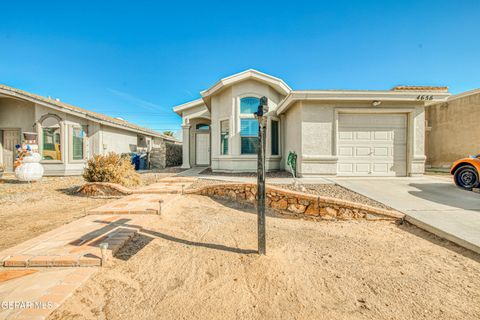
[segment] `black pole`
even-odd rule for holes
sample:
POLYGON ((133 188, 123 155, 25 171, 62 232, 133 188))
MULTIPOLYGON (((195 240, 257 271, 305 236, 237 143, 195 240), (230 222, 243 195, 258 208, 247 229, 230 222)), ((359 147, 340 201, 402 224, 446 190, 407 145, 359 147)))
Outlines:
POLYGON ((266 192, 265 183, 265 148, 266 144, 265 133, 265 123, 266 119, 264 113, 267 106, 267 99, 263 96, 260 101, 259 110, 257 113, 257 117, 259 124, 259 138, 258 149, 257 168, 258 172, 257 179, 257 184, 258 200, 257 207, 258 229, 258 252, 261 256, 266 254, 266 228, 265 205, 266 192))

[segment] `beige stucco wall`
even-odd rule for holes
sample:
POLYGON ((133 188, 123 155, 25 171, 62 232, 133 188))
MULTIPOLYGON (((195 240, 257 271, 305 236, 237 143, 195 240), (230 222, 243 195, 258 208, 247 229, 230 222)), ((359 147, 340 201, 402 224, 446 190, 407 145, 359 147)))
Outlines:
POLYGON ((31 132, 34 130, 35 118, 35 108, 34 104, 30 102, 7 98, 0 98, 0 129, 2 128, 21 129, 21 132, 31 132))
POLYGON ((128 153, 136 151, 137 147, 137 135, 136 133, 116 128, 106 126, 102 126, 102 133, 103 153, 114 152, 119 154, 124 153, 128 153))
MULTIPOLYGON (((41 160, 45 170, 45 175, 77 175, 82 173, 87 159, 96 154, 104 154, 108 152, 124 153, 128 153, 137 149, 137 145, 142 144, 146 150, 152 146, 152 137, 136 133, 131 131, 104 125, 94 121, 50 108, 43 105, 37 104, 27 101, 8 98, 0 98, 0 130, 9 128, 20 129, 20 133, 25 132, 38 132, 39 145, 42 145, 41 125, 40 120, 49 115, 54 115, 60 119, 61 135, 61 160, 41 160), (87 139, 85 139, 85 160, 72 160, 72 127, 81 126, 87 126, 87 139), (143 140, 139 139, 141 136, 143 140)), ((0 152, 0 161, 2 161, 1 156, 2 152, 0 152)))
POLYGON ((301 102, 297 102, 296 104, 291 107, 287 110, 286 114, 282 115, 282 125, 284 141, 283 146, 283 153, 282 166, 286 171, 291 171, 287 164, 288 156, 289 152, 295 152, 297 155, 297 172, 300 170, 299 165, 302 159, 302 145, 301 130, 302 126, 301 111, 301 102))
POLYGON ((449 167, 455 160, 472 155, 480 153, 480 127, 479 123, 480 115, 480 93, 467 96, 451 99, 447 102, 433 105, 427 107, 426 118, 428 125, 431 129, 427 129, 426 141, 427 149, 427 164, 433 167, 449 167))
MULTIPOLYGON (((211 166, 213 171, 255 171, 257 167, 257 155, 242 155, 241 150, 240 127, 240 99, 246 97, 258 97, 267 96, 269 103, 269 110, 275 110, 277 106, 283 98, 278 92, 266 84, 255 80, 245 80, 225 89, 212 97, 211 104, 211 166), (220 155, 220 120, 229 119, 230 128, 229 149, 229 155, 220 155)), ((267 125, 266 139, 266 170, 278 170, 281 166, 282 143, 280 134, 280 155, 276 156, 271 156, 271 137, 269 129, 269 125, 267 125)), ((269 115, 269 121, 273 115, 269 115)))
POLYGON ((411 176, 423 175, 425 162, 424 147, 425 114, 423 104, 419 103, 392 103, 384 102, 378 107, 374 107, 369 103, 364 102, 312 101, 302 101, 296 103, 288 109, 284 117, 285 121, 284 129, 285 133, 284 161, 286 161, 289 151, 295 151, 297 155, 297 172, 299 176, 307 177, 319 175, 336 175, 338 162, 336 146, 338 119, 338 113, 396 113, 405 114, 408 120, 407 137, 407 174, 411 176))

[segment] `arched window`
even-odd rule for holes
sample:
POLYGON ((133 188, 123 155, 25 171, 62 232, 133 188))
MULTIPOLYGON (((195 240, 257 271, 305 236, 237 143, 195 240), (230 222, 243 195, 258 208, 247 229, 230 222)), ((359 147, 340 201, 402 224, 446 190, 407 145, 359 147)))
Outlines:
POLYGON ((243 114, 252 114, 257 111, 259 104, 259 98, 253 97, 245 97, 240 100, 240 113, 243 114))
POLYGON ((60 118, 55 115, 51 115, 46 117, 41 121, 42 131, 42 160, 61 160, 61 133, 60 118))
POLYGON ((210 127, 208 124, 207 124, 197 124, 196 126, 196 130, 205 131, 203 130, 208 131, 210 127))

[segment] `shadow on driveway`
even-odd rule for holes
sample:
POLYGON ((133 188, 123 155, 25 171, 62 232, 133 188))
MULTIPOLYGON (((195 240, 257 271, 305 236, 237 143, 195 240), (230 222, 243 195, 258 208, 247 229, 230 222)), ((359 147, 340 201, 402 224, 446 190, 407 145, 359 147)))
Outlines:
POLYGON ((426 200, 447 206, 468 210, 480 211, 480 195, 473 192, 460 189, 455 186, 456 185, 445 183, 410 183, 409 186, 419 190, 417 191, 407 191, 411 195, 426 200))

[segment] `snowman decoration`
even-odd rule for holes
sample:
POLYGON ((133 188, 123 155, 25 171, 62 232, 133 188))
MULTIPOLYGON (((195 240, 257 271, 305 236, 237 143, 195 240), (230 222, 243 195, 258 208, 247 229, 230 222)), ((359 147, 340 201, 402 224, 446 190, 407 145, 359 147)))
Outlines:
POLYGON ((38 147, 35 137, 31 137, 37 134, 28 133, 23 134, 30 139, 25 139, 22 145, 17 145, 17 154, 15 174, 20 181, 24 181, 28 182, 40 180, 43 176, 44 170, 43 166, 40 164, 41 156, 38 152, 38 147))

